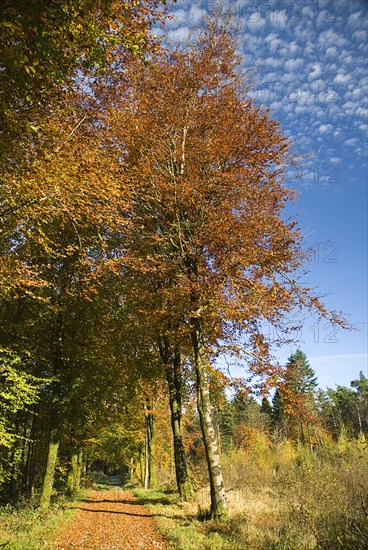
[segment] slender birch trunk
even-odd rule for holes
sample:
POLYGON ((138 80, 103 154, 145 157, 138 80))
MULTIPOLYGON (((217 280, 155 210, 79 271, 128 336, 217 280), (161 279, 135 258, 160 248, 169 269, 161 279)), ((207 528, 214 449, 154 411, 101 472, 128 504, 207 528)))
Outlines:
POLYGON ((197 403, 203 439, 205 448, 208 471, 209 475, 211 502, 211 519, 226 519, 228 515, 227 503, 217 440, 216 433, 212 416, 212 408, 210 400, 207 366, 207 358, 203 340, 202 320, 198 312, 191 319, 191 335, 194 354, 194 365, 196 373, 197 387, 197 403))
POLYGON ((139 456, 140 478, 141 482, 145 487, 145 447, 143 451, 143 448, 140 452, 139 456))

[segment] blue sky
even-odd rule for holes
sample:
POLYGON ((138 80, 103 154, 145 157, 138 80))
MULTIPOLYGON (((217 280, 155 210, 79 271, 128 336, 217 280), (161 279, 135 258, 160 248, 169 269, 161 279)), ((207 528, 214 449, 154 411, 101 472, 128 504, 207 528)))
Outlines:
MULTIPOLYGON (((292 177, 291 184, 300 194, 297 204, 290 208, 289 214, 298 214, 307 247, 314 250, 313 257, 309 263, 310 273, 308 277, 311 283, 325 299, 325 303, 332 309, 342 310, 358 330, 353 332, 336 331, 324 321, 318 325, 314 319, 305 319, 298 346, 306 353, 322 387, 338 384, 348 385, 362 371, 368 376, 367 312, 368 308, 367 285, 367 156, 368 73, 367 69, 368 47, 368 3, 364 0, 339 0, 325 1, 311 0, 287 1, 239 0, 231 3, 239 31, 239 50, 244 60, 244 69, 252 69, 254 84, 253 96, 257 102, 271 108, 273 117, 281 123, 284 133, 291 138, 298 153, 313 153, 313 157, 306 160, 301 178, 292 177)), ((185 40, 191 28, 200 23, 213 2, 196 0, 188 1, 178 0, 173 11, 174 17, 168 24, 166 35, 172 40, 185 40)), ((286 359, 298 344, 284 348, 279 354, 281 360, 286 359)))

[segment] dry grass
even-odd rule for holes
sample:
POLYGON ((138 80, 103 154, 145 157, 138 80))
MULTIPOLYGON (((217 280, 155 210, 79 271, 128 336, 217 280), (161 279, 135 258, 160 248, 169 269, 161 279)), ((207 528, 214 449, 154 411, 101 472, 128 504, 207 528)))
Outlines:
POLYGON ((267 462, 262 456, 248 452, 235 451, 223 458, 226 485, 231 488, 227 494, 230 516, 230 521, 223 523, 198 520, 210 506, 209 488, 199 489, 194 503, 180 503, 172 497, 168 505, 151 503, 162 531, 173 543, 173 548, 187 550, 208 549, 234 550, 247 548, 256 550, 366 550, 368 537, 368 446, 363 439, 341 445, 329 445, 312 452, 304 447, 285 442, 267 451, 267 462))

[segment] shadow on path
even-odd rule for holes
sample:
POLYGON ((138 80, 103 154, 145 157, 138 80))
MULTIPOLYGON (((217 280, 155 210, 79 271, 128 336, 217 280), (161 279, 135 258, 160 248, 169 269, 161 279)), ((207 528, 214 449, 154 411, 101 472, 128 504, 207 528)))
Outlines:
POLYGON ((53 548, 63 550, 75 548, 83 548, 87 550, 117 549, 146 550, 166 550, 168 546, 162 536, 158 533, 153 514, 142 506, 140 502, 135 499, 131 491, 122 492, 113 487, 108 492, 95 491, 90 497, 82 500, 70 509, 78 511, 72 518, 71 522, 58 537, 55 541, 53 548))

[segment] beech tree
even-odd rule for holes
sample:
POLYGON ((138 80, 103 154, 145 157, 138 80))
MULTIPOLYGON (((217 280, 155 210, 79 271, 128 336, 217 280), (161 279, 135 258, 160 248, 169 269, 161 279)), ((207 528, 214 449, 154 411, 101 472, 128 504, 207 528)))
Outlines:
MULTIPOLYGON (((123 75, 111 75, 112 84, 106 88, 102 116, 108 136, 113 136, 126 187, 132 202, 130 217, 134 228, 125 241, 127 264, 133 272, 150 274, 146 279, 146 297, 154 296, 156 322, 169 318, 172 325, 182 326, 191 345, 191 361, 197 378, 197 401, 207 459, 211 494, 211 517, 221 518, 227 515, 226 497, 210 399, 208 374, 212 351, 220 342, 240 354, 244 352, 250 358, 247 368, 272 383, 277 372, 270 361, 268 344, 259 327, 262 319, 276 324, 296 307, 315 308, 320 316, 330 315, 318 299, 307 289, 298 287, 293 274, 302 261, 301 238, 295 222, 282 219, 284 206, 293 196, 293 192, 284 186, 286 169, 292 160, 289 142, 283 137, 278 123, 249 98, 246 80, 240 74, 236 46, 226 25, 213 18, 193 45, 164 52, 148 64, 133 63, 123 75)), ((338 316, 331 314, 331 322, 338 322, 338 316)))
MULTIPOLYGON (((109 231, 113 230, 117 221, 121 227, 115 200, 117 196, 120 208, 124 203, 123 194, 107 152, 103 150, 95 139, 93 129, 84 117, 74 95, 70 92, 70 105, 52 111, 49 128, 53 128, 50 147, 37 157, 32 159, 15 175, 4 178, 4 205, 8 213, 2 219, 3 229, 0 252, 3 260, 0 272, 2 297, 0 305, 2 334, 2 343, 11 349, 29 353, 36 371, 40 369, 49 382, 42 397, 47 404, 48 427, 43 435, 49 445, 41 501, 43 508, 49 504, 63 420, 66 415, 66 393, 73 394, 73 385, 77 378, 78 366, 88 363, 77 356, 77 349, 85 358, 83 330, 90 334, 99 323, 90 320, 86 314, 101 295, 101 281, 117 259, 112 259, 106 252, 109 231), (24 203, 29 203, 23 208, 17 208, 24 203)), ((72 410, 76 399, 71 398, 68 403, 72 410)))
POLYGON ((14 487, 14 473, 20 468, 27 440, 28 430, 28 424, 24 418, 38 401, 40 396, 40 388, 42 381, 29 374, 29 365, 13 352, 0 346, 0 486, 6 482, 14 487), (20 414, 23 415, 22 429, 20 431, 20 414))
MULTIPOLYGON (((75 404, 80 395, 76 389, 80 381, 75 374, 81 363, 86 371, 86 353, 76 359, 74 353, 80 343, 74 345, 74 352, 67 348, 82 323, 74 322, 79 315, 86 321, 84 314, 99 293, 101 277, 113 256, 106 253, 107 234, 116 219, 115 197, 119 194, 119 207, 123 208, 122 192, 110 170, 111 163, 102 160, 107 155, 95 140, 82 104, 86 91, 85 81, 103 73, 108 65, 123 66, 128 52, 139 57, 150 51, 156 41, 148 31, 154 21, 163 19, 162 1, 124 2, 113 0, 59 1, 53 2, 16 0, 0 6, 0 167, 2 183, 0 193, 0 267, 1 325, 6 327, 1 339, 10 351, 29 352, 31 366, 36 371, 40 368, 49 380, 39 405, 48 411, 40 417, 51 420, 49 456, 41 502, 46 508, 51 493, 53 473, 60 436, 58 409, 64 419, 77 410, 82 417, 88 407, 75 404), (7 326, 9 318, 15 331, 13 335, 7 326), (65 392, 71 392, 69 401, 65 399, 65 392)), ((74 426, 69 440, 80 443, 80 426, 74 426)), ((29 422, 33 438, 43 421, 29 422)), ((31 455, 38 442, 30 439, 27 453, 31 455)), ((71 456, 71 464, 75 463, 74 449, 71 456)), ((48 439, 46 427, 41 436, 48 439)))
MULTIPOLYGON (((165 2, 150 0, 139 2, 122 2, 115 0, 53 1, 15 0, 0 6, 0 168, 2 183, 0 191, 0 227, 1 231, 0 250, 0 293, 7 292, 19 282, 29 288, 37 285, 37 278, 25 264, 16 259, 8 240, 25 239, 19 232, 19 226, 25 223, 32 209, 48 215, 52 197, 53 206, 62 209, 65 198, 62 187, 68 182, 68 169, 61 178, 63 184, 55 194, 54 184, 50 189, 48 177, 54 168, 52 162, 72 139, 78 148, 77 131, 85 120, 85 113, 80 111, 75 118, 66 112, 71 105, 75 106, 76 95, 80 103, 87 92, 86 80, 96 78, 110 65, 123 67, 128 51, 137 56, 145 56, 157 42, 149 32, 153 23, 164 19, 165 10, 160 8, 165 2), (60 115, 65 125, 60 128, 60 115), (45 157, 49 163, 45 173, 45 157), (43 167, 35 166, 38 162, 43 163, 43 167)), ((69 167, 77 165, 71 157, 69 167)), ((87 162, 84 166, 84 173, 89 169, 87 162)), ((69 199, 73 191, 69 188, 69 199)))
POLYGON ((45 130, 43 113, 50 110, 56 102, 63 101, 63 88, 70 85, 76 86, 76 77, 83 73, 96 74, 104 70, 113 60, 115 64, 123 61, 127 51, 141 55, 152 47, 153 39, 148 32, 152 22, 163 17, 163 12, 159 10, 160 0, 146 0, 139 2, 122 2, 118 0, 58 0, 51 3, 47 0, 13 0, 0 6, 0 28, 0 154, 7 163, 15 159, 20 160, 15 147, 16 143, 27 141, 28 145, 36 140, 39 131, 41 135, 45 130))

